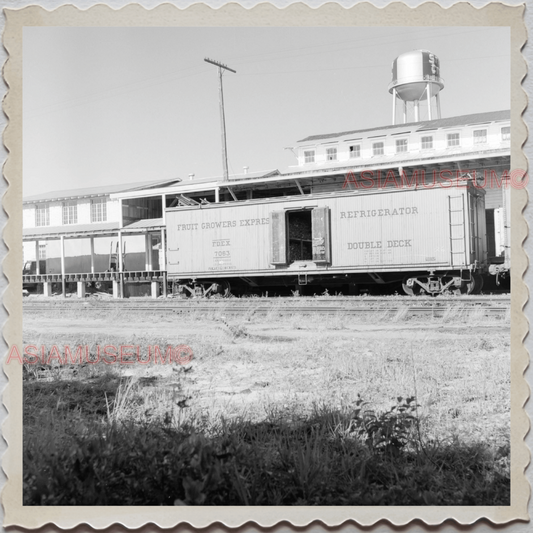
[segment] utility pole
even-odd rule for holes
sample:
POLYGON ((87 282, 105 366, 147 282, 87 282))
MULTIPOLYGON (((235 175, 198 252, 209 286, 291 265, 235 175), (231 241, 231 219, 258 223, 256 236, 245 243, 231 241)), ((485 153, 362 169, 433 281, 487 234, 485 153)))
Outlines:
POLYGON ((214 65, 218 67, 219 81, 219 91, 220 111, 220 115, 222 135, 222 147, 223 169, 223 177, 224 181, 228 181, 229 177, 228 171, 227 152, 226 136, 225 121, 224 106, 223 93, 223 85, 222 80, 223 70, 227 70, 231 72, 236 73, 236 71, 230 68, 225 65, 211 59, 205 58, 204 61, 214 65))

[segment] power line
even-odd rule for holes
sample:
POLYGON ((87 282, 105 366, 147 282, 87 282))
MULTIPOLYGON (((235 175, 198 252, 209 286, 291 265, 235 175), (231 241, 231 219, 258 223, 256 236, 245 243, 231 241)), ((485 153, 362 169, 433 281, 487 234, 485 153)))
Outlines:
MULTIPOLYGON (((289 71, 284 71, 248 73, 242 73, 242 76, 267 75, 278 74, 285 74, 302 73, 315 72, 338 71, 350 71, 362 69, 380 68, 389 67, 390 63, 384 64, 377 64, 338 68, 316 69, 296 70, 292 69, 289 71)), ((492 59, 500 57, 509 57, 509 55, 502 55, 496 56, 493 55, 489 56, 468 57, 453 59, 446 59, 446 63, 457 61, 480 59, 492 59)))
MULTIPOLYGON (((333 43, 322 43, 318 45, 313 45, 306 47, 285 49, 277 51, 254 54, 253 57, 265 55, 270 55, 284 53, 294 51, 305 50, 318 47, 331 46, 335 46, 339 44, 367 42, 372 39, 379 40, 377 44, 372 42, 365 46, 351 46, 334 50, 315 51, 305 54, 297 54, 292 57, 304 57, 310 55, 315 55, 319 53, 330 53, 354 49, 374 48, 377 46, 388 45, 415 39, 423 38, 419 34, 409 38, 409 36, 398 40, 385 40, 381 37, 369 38, 364 38, 357 40, 352 40, 333 43)), ((476 30, 453 32, 435 35, 434 29, 426 30, 432 38, 438 38, 459 35, 471 34, 477 31, 487 30, 486 28, 474 29, 476 30)), ((278 58, 266 58, 264 59, 257 59, 253 61, 237 61, 237 64, 246 64, 269 61, 274 61, 278 58)), ((229 57, 231 59, 239 59, 239 57, 250 57, 250 55, 229 57)), ((403 36, 405 34, 394 34, 394 38, 403 36)))

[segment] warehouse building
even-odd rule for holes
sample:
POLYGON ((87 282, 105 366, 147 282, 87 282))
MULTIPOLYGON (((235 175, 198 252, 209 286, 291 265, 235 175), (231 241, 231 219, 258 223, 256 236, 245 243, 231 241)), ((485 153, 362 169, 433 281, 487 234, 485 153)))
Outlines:
POLYGON ((63 293, 67 290, 66 283, 77 283, 79 296, 85 295, 86 283, 113 283, 114 295, 118 295, 119 272, 126 271, 161 272, 161 240, 164 236, 163 214, 164 208, 159 199, 149 196, 150 188, 177 183, 178 179, 165 182, 148 182, 133 184, 124 184, 45 193, 24 198, 23 203, 23 273, 26 286, 35 289, 42 286, 45 295, 51 294, 53 284, 60 285, 63 293), (114 193, 139 190, 145 191, 142 198, 123 206, 120 200, 112 198, 114 193))

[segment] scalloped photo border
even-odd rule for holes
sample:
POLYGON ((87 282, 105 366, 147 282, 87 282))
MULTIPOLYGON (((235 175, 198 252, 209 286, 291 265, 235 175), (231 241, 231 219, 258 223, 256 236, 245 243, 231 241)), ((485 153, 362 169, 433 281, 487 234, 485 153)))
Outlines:
MULTIPOLYGON (((227 4, 217 10, 199 3, 182 10, 168 3, 149 10, 132 3, 117 11, 101 4, 84 11, 70 5, 48 11, 36 5, 17 10, 5 8, 6 22, 3 43, 9 55, 2 72, 9 90, 2 105, 9 122, 2 137, 9 154, 3 171, 8 187, 2 203, 9 218, 2 235, 9 251, 2 264, 10 285, 4 295, 4 305, 9 315, 2 331, 8 346, 22 345, 22 280, 20 275, 22 262, 22 35, 24 26, 119 27, 158 27, 271 26, 297 27, 354 26, 505 26, 511 29, 511 122, 512 132, 511 169, 527 169, 527 160, 522 150, 528 133, 522 115, 528 99, 520 84, 528 71, 521 51, 527 37, 523 16, 526 6, 510 6, 495 2, 479 9, 467 3, 458 3, 446 9, 433 2, 412 9, 399 1, 380 9, 366 2, 347 9, 333 2, 314 9, 300 3, 279 9, 270 4, 261 4, 248 10, 237 4, 227 4)), ((3 369, 10 381, 2 398, 8 414, 2 430, 8 445, 2 464, 8 480, 1 497, 5 513, 4 526, 18 526, 31 529, 51 524, 61 528, 71 528, 79 524, 87 524, 98 530, 118 523, 130 529, 153 523, 164 529, 185 523, 200 529, 216 522, 233 528, 251 522, 267 528, 284 521, 300 527, 319 521, 328 526, 336 526, 349 521, 366 527, 384 519, 395 525, 405 525, 416 519, 430 525, 440 524, 446 520, 454 520, 461 524, 471 524, 483 518, 497 524, 529 519, 527 510, 530 488, 524 473, 529 461, 529 453, 524 438, 529 429, 529 420, 523 408, 530 394, 524 375, 529 358, 523 342, 528 331, 528 323, 522 311, 529 295, 523 277, 529 261, 522 245, 529 231, 522 213, 528 201, 528 190, 513 188, 511 195, 512 254, 513 258, 511 316, 511 505, 494 507, 483 506, 343 507, 156 507, 82 507, 31 507, 22 505, 22 365, 5 365, 3 369)))

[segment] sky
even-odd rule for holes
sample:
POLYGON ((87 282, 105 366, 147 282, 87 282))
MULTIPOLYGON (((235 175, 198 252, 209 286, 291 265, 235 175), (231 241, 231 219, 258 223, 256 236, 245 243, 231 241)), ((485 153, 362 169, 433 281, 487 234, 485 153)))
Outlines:
POLYGON ((393 60, 402 53, 416 49, 428 49, 440 58, 440 74, 446 83, 440 97, 442 117, 510 109, 510 37, 508 28, 461 27, 383 28, 93 28, 25 27, 23 38, 23 179, 25 196, 63 189, 158 180, 222 176, 221 135, 217 68, 203 61, 206 57, 222 62, 238 72, 223 75, 229 175, 242 174, 245 165, 251 172, 276 169, 283 171, 297 162, 289 147, 307 136, 388 125, 392 123, 392 97, 388 91, 393 60))

